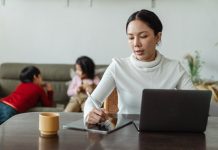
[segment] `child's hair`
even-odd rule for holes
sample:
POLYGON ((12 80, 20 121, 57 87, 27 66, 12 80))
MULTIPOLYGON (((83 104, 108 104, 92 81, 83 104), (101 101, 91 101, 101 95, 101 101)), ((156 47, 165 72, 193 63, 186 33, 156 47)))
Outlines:
POLYGON ((77 57, 76 64, 80 65, 80 66, 84 75, 85 73, 87 76, 87 78, 92 79, 94 79, 95 73, 95 66, 94 61, 90 58, 86 56, 82 56, 78 58, 77 57))
POLYGON ((23 69, 22 70, 19 77, 21 82, 25 83, 29 82, 33 82, 34 76, 34 74, 37 78, 40 73, 40 71, 37 67, 33 66, 28 66, 23 69))

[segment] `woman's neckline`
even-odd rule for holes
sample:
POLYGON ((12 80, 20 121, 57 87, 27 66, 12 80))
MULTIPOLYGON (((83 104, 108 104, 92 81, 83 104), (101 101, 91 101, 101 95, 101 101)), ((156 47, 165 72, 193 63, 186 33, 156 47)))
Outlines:
POLYGON ((138 60, 134 54, 134 53, 131 54, 130 59, 130 60, 134 65, 136 67, 139 69, 144 69, 148 70, 146 69, 151 69, 157 66, 159 66, 157 65, 161 62, 162 56, 159 52, 159 51, 156 50, 156 55, 155 60, 146 62, 147 61, 142 61, 138 60))

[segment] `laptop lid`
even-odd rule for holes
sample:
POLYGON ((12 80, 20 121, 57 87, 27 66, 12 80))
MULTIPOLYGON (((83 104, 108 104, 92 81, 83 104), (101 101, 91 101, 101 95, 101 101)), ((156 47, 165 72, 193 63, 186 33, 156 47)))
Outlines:
POLYGON ((164 89, 144 89, 142 94, 141 111, 138 130, 141 131, 176 131, 183 132, 181 131, 190 132, 204 132, 206 129, 209 111, 211 96, 211 91, 193 90, 186 90, 164 89))

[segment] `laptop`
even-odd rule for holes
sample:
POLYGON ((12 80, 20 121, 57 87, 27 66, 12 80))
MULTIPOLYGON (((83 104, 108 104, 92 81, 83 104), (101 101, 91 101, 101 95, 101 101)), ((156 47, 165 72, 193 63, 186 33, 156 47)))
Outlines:
POLYGON ((144 89, 142 93, 141 111, 139 121, 134 121, 135 126, 139 132, 148 131, 163 131, 186 132, 205 132, 207 123, 208 120, 209 110, 212 92, 208 90, 186 90, 164 89, 144 89))

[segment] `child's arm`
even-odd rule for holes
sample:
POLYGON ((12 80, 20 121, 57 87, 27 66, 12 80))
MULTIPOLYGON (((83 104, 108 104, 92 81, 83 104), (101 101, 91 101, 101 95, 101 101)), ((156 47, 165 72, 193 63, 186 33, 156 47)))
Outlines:
POLYGON ((93 81, 96 86, 99 84, 100 80, 101 79, 97 76, 96 75, 93 81))
POLYGON ((84 82, 83 87, 86 93, 87 92, 92 93, 93 91, 96 87, 100 81, 100 80, 96 75, 95 78, 92 80, 86 80, 86 82, 84 82))
POLYGON ((42 95, 42 100, 43 106, 50 107, 54 106, 53 101, 53 91, 47 91, 47 93, 44 92, 42 95))
POLYGON ((81 88, 80 90, 80 86, 78 86, 80 81, 79 77, 77 76, 75 76, 69 86, 67 91, 67 95, 70 96, 76 95, 79 91, 80 93, 81 88))
POLYGON ((45 87, 46 91, 53 91, 52 85, 50 83, 46 83, 45 87))
POLYGON ((43 89, 41 92, 41 98, 43 106, 49 106, 47 107, 55 106, 54 102, 53 101, 53 89, 51 84, 46 82, 42 82, 41 84, 41 88, 43 89))

